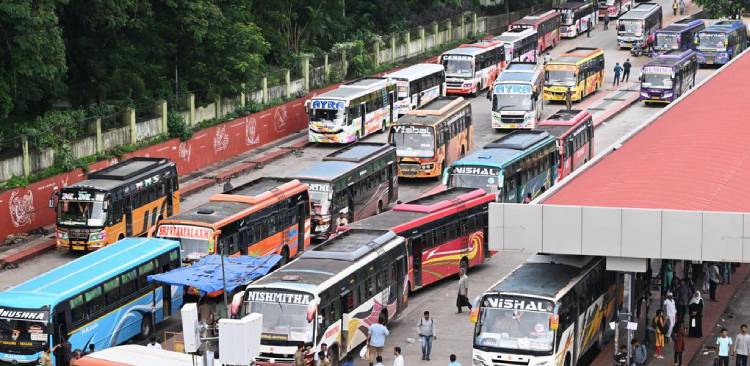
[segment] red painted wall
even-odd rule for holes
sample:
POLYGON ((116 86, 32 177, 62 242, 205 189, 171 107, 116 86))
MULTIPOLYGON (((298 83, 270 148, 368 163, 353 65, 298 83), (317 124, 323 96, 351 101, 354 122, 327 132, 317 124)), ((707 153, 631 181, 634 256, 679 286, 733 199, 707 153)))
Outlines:
MULTIPOLYGON (((138 156, 155 157, 166 157, 176 162, 179 174, 184 175, 221 161, 246 152, 260 146, 299 131, 307 127, 307 118, 304 112, 304 101, 315 95, 333 89, 339 85, 333 85, 276 107, 220 124, 197 132, 187 141, 182 142, 174 139, 127 154, 122 159, 138 156)), ((32 184, 27 187, 0 192, 0 238, 4 239, 10 234, 26 232, 33 229, 53 224, 55 219, 54 210, 48 207, 48 201, 54 189, 82 181, 85 177, 81 169, 61 174, 32 184)), ((101 169, 117 162, 118 158, 110 161, 100 161, 90 165, 90 171, 101 169)))

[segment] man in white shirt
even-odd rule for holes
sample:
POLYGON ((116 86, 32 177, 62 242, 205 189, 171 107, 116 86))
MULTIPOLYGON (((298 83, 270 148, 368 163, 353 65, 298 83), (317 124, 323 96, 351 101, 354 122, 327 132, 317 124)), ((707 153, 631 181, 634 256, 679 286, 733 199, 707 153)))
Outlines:
POLYGON ((676 305, 673 296, 672 292, 667 292, 667 297, 664 301, 664 310, 669 322, 668 327, 667 333, 665 335, 668 340, 671 337, 673 329, 675 325, 677 312, 676 305))
POLYGON ((404 359, 401 353, 401 348, 397 346, 395 347, 394 348, 394 355, 395 357, 393 362, 393 366, 404 366, 404 359))
POLYGON ((742 324, 740 328, 740 333, 736 337, 733 345, 734 347, 734 351, 733 353, 736 357, 736 366, 747 366, 748 362, 748 356, 750 353, 750 335, 747 331, 747 325, 742 324))

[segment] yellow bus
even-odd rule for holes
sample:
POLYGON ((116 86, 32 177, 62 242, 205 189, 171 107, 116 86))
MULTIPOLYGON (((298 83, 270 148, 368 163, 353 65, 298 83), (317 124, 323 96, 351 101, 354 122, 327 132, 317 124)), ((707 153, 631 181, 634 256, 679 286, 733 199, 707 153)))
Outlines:
POLYGON ((593 93, 601 87, 604 81, 604 69, 605 65, 603 49, 580 47, 568 51, 545 65, 544 101, 565 101, 567 91, 570 87, 572 101, 579 101, 588 95, 593 93))
POLYGON ((89 174, 85 180, 54 192, 49 206, 56 209, 56 240, 58 248, 80 251, 95 250, 117 241, 125 237, 144 235, 161 219, 169 217, 178 213, 180 200, 176 164, 168 159, 137 157, 89 174))

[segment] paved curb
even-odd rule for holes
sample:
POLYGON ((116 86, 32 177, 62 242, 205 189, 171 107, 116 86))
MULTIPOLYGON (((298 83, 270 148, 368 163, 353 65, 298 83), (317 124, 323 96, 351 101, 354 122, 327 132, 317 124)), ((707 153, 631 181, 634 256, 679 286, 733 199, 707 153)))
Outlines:
POLYGON ((627 98, 620 108, 618 108, 605 112, 598 118, 594 118, 594 127, 598 127, 605 122, 639 101, 639 93, 633 93, 634 95, 627 98))
POLYGON ((17 266, 17 264, 28 259, 29 258, 38 254, 54 249, 56 246, 56 241, 53 239, 49 239, 36 244, 32 245, 17 252, 6 256, 0 257, 0 264, 3 268, 7 268, 17 266))

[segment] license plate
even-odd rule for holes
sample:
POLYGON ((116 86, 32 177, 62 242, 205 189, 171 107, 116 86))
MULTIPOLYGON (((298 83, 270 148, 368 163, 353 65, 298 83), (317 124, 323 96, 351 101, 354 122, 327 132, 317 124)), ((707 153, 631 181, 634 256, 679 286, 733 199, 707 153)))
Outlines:
POLYGON ((85 250, 85 246, 77 245, 73 245, 72 248, 72 250, 85 250))
POLYGON ((504 124, 503 127, 506 128, 512 129, 517 128, 518 128, 519 125, 517 124, 504 124))
POLYGON ((657 100, 661 98, 658 96, 653 96, 652 99, 653 99, 657 100))
POLYGON ((713 60, 709 60, 708 59, 707 64, 712 64, 715 62, 713 60))

